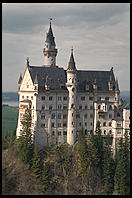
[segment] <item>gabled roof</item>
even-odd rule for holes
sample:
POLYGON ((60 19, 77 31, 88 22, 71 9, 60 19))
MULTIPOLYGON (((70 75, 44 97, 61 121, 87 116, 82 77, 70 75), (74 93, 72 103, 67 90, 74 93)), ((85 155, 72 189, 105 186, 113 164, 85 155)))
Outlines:
MULTIPOLYGON (((47 76, 48 76, 48 83, 51 90, 67 90, 66 85, 67 77, 66 70, 63 69, 63 68, 56 66, 47 67, 45 66, 29 66, 29 72, 30 72, 33 83, 35 82, 36 75, 37 73, 38 87, 39 91, 43 91, 47 76)), ((92 91, 93 91, 93 84, 95 81, 96 78, 97 90, 100 91, 109 91, 108 84, 109 78, 110 80, 111 71, 103 71, 85 70, 77 70, 76 73, 78 82, 77 87, 77 91, 85 91, 85 87, 87 83, 89 86, 89 90, 92 91)), ((113 85, 115 85, 115 81, 114 74, 112 74, 112 78, 113 85)))

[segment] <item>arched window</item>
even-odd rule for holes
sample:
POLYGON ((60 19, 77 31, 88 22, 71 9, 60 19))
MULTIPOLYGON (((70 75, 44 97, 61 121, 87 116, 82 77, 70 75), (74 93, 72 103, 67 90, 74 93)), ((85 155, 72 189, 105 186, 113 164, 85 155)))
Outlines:
POLYGON ((45 105, 43 105, 42 108, 43 111, 45 109, 45 105))
POLYGON ((61 104, 58 105, 58 110, 61 110, 61 104))
POLYGON ((104 136, 106 134, 106 130, 104 130, 104 136))
POLYGON ((109 130, 109 134, 112 134, 112 132, 113 131, 109 130))

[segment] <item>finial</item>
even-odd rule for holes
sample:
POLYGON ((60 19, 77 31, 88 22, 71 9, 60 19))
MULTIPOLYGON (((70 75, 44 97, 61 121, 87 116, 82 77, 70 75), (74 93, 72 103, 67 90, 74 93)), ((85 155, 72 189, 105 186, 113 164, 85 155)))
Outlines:
POLYGON ((29 66, 29 57, 27 57, 26 61, 27 59, 27 66, 29 66))
POLYGON ((50 26, 51 24, 52 18, 50 18, 50 26))
POLYGON ((73 45, 71 48, 71 52, 73 53, 73 45))

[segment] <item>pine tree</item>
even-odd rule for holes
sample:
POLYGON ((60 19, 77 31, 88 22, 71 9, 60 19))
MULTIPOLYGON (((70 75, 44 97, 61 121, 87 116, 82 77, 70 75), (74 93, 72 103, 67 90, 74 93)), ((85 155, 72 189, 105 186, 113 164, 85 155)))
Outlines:
POLYGON ((31 163, 32 159, 31 161, 33 154, 33 145, 31 129, 31 114, 30 109, 27 109, 26 108, 25 113, 23 116, 23 120, 21 122, 22 126, 22 130, 21 135, 18 140, 17 143, 18 141, 18 155, 21 160, 25 163, 29 163, 30 167, 31 165, 31 163))
POLYGON ((119 142, 119 147, 117 155, 117 164, 115 174, 115 179, 114 177, 115 183, 115 190, 119 193, 117 194, 124 195, 128 195, 129 193, 130 178, 129 173, 130 175, 130 171, 129 154, 129 148, 128 135, 126 130, 125 135, 125 139, 121 138, 119 142))
POLYGON ((114 177, 115 167, 115 163, 113 159, 111 150, 110 145, 110 138, 109 134, 106 138, 106 141, 104 146, 104 150, 103 165, 103 170, 104 186, 104 193, 108 195, 111 195, 113 193, 114 187, 114 177))
POLYGON ((86 174, 86 171, 89 163, 88 158, 88 151, 87 144, 85 139, 85 135, 83 129, 81 129, 81 130, 78 137, 78 150, 80 165, 80 172, 82 175, 86 174))
POLYGON ((44 164, 42 171, 41 178, 41 180, 44 186, 44 190, 46 191, 50 185, 50 180, 51 176, 49 164, 47 163, 48 164, 44 164))
POLYGON ((40 157, 37 146, 34 147, 34 152, 32 160, 32 170, 35 175, 37 176, 35 177, 40 177, 41 176, 43 167, 43 163, 40 157))

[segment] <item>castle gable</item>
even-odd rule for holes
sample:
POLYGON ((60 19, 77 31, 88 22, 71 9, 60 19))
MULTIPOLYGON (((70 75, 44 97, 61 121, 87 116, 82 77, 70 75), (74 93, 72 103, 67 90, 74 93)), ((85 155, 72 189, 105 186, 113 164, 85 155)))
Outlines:
POLYGON ((27 67, 24 74, 21 84, 20 89, 20 91, 27 91, 30 90, 28 91, 34 90, 33 82, 29 71, 28 67, 27 67))

